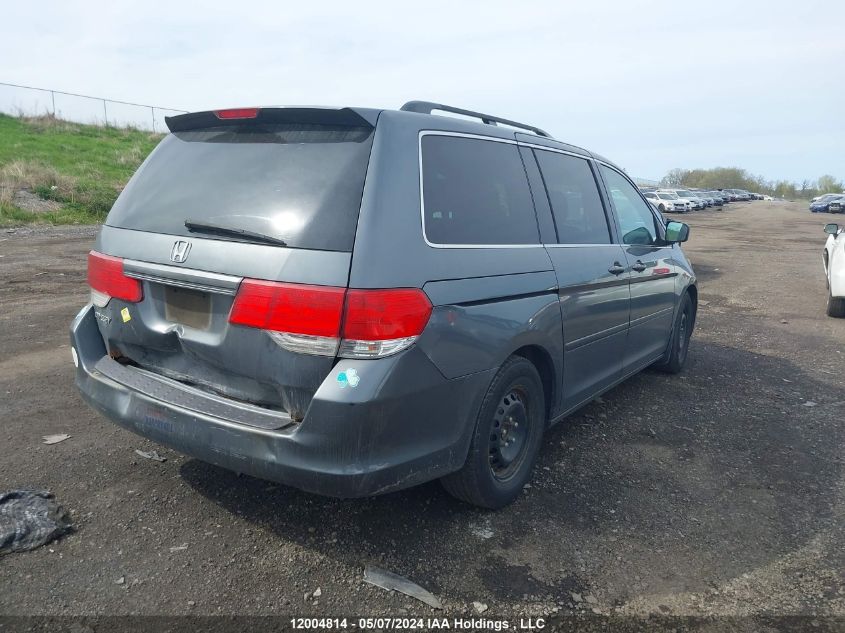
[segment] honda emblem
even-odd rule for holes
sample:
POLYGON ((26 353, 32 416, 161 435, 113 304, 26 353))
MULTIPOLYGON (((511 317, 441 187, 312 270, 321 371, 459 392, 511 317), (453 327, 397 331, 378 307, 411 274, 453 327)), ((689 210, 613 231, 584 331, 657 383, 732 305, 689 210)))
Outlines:
POLYGON ((186 241, 176 241, 172 249, 170 257, 171 261, 178 263, 182 263, 186 261, 191 247, 190 243, 186 241))

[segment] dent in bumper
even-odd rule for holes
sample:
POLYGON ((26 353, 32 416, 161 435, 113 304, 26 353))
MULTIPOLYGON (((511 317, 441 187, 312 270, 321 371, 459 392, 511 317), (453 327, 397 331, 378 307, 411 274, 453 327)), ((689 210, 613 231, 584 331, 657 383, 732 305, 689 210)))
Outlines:
POLYGON ((465 460, 476 414, 493 372, 483 372, 451 380, 444 378, 423 353, 414 347, 390 358, 364 361, 342 360, 337 364, 316 393, 302 422, 295 427, 271 431, 247 426, 202 414, 123 386, 97 372, 93 365, 107 352, 94 320, 93 309, 88 305, 73 321, 70 339, 80 359, 75 382, 88 404, 122 427, 188 455, 228 469, 279 482, 311 492, 338 497, 360 497, 392 491, 434 479, 460 468, 465 460), (336 374, 354 369, 359 379, 356 387, 341 387, 336 374))

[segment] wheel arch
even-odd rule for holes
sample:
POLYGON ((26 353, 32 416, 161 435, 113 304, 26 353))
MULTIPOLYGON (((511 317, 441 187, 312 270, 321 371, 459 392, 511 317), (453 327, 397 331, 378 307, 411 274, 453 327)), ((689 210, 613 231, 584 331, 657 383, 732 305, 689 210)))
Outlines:
POLYGON ((552 412, 558 393, 556 369, 550 353, 542 346, 535 344, 528 344, 517 349, 510 355, 524 358, 533 364, 539 373, 543 387, 546 413, 546 423, 552 418, 552 412))
POLYGON ((696 283, 690 283, 684 291, 690 296, 691 302, 692 300, 693 314, 692 327, 694 328, 697 320, 698 302, 698 289, 696 283))

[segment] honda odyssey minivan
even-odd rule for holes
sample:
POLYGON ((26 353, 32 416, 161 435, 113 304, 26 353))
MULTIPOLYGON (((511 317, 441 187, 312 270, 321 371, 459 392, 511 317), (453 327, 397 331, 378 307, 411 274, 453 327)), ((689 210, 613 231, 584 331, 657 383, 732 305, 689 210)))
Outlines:
POLYGON ((74 319, 70 330, 77 385, 90 405, 121 426, 175 450, 222 467, 337 498, 376 495, 438 478, 455 497, 491 509, 513 502, 529 479, 547 427, 648 366, 675 373, 684 366, 697 308, 696 278, 680 247, 690 231, 684 223, 662 221, 623 171, 601 156, 558 141, 539 128, 489 115, 426 102, 409 102, 400 111, 351 108, 242 108, 185 114, 167 119, 170 131, 133 176, 111 210, 87 259, 91 300, 74 319))

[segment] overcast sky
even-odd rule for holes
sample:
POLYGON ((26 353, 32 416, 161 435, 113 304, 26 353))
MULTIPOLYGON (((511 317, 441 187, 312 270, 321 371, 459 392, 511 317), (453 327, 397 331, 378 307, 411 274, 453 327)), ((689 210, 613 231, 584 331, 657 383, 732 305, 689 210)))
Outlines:
POLYGON ((441 2, 409 3, 241 1, 216 2, 61 0, 5 3, 0 31, 0 80, 190 110, 227 106, 274 104, 355 105, 394 108, 411 99, 433 100, 527 122, 550 131, 556 138, 605 154, 636 176, 658 179, 673 167, 739 166, 771 179, 814 179, 826 172, 845 179, 845 3, 832 0, 667 2, 441 2))

